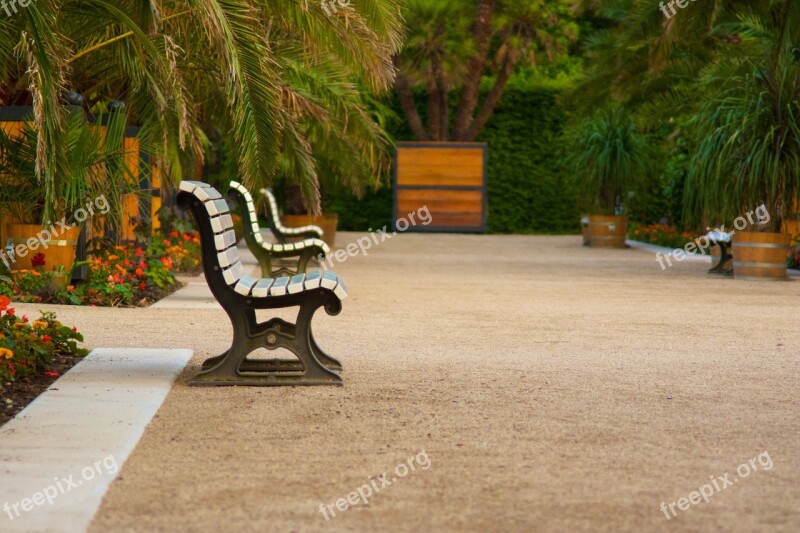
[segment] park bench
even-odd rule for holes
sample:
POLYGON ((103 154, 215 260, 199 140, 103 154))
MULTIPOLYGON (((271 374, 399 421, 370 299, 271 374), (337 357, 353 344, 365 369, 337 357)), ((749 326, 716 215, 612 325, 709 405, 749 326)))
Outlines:
POLYGON ((297 274, 290 277, 260 278, 245 274, 236 246, 236 240, 228 205, 217 190, 207 184, 193 181, 181 181, 177 198, 180 206, 190 209, 199 227, 201 242, 204 274, 212 293, 230 318, 233 329, 232 347, 221 355, 207 359, 202 366, 202 370, 192 381, 192 385, 342 385, 341 363, 320 349, 312 332, 311 324, 314 314, 322 306, 330 316, 338 314, 347 295, 347 290, 342 280, 331 271, 315 271, 297 274), (295 324, 277 318, 258 323, 256 309, 279 309, 299 306, 295 324), (298 359, 247 359, 248 355, 260 347, 272 350, 284 348, 292 352, 298 359))
POLYGON ((324 232, 320 227, 314 225, 310 225, 294 228, 288 228, 282 225, 278 209, 277 202, 271 190, 266 187, 260 191, 264 195, 268 207, 267 211, 267 220, 268 226, 278 242, 285 243, 288 238, 311 238, 322 239, 324 232))
POLYGON ((256 210, 252 196, 245 186, 235 181, 231 181, 229 191, 241 209, 245 241, 249 249, 255 256, 261 268, 262 276, 267 277, 298 274, 306 271, 307 265, 312 258, 325 257, 330 251, 328 245, 319 238, 307 238, 297 242, 272 244, 264 241, 260 231, 256 210), (297 257, 297 261, 286 265, 285 260, 297 257))
POLYGON ((711 242, 717 244, 720 248, 720 260, 708 270, 708 273, 713 273, 727 275, 732 275, 732 268, 726 268, 725 266, 727 262, 733 259, 733 257, 729 251, 730 246, 732 241, 732 237, 730 233, 715 230, 708 233, 704 236, 711 242))

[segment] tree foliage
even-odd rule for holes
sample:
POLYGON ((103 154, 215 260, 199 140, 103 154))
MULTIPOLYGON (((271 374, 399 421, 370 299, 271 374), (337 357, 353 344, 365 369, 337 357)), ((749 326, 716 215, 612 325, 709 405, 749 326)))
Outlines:
POLYGON ((358 5, 328 16, 319 3, 302 0, 64 0, 36 0, 10 17, 0 16, 0 102, 33 106, 38 131, 37 171, 44 181, 52 180, 69 165, 65 142, 65 115, 61 96, 67 88, 84 94, 91 104, 116 98, 128 102, 132 119, 140 126, 147 149, 156 155, 173 181, 192 176, 197 161, 202 160, 205 138, 210 134, 232 135, 242 179, 251 189, 266 185, 280 173, 301 186, 311 209, 319 208, 318 180, 315 157, 322 153, 347 153, 338 169, 352 187, 369 181, 388 161, 385 151, 388 141, 366 107, 362 89, 375 92, 390 89, 395 75, 391 57, 399 49, 402 21, 397 0, 359 0, 358 5))
POLYGON ((395 87, 408 123, 418 140, 449 141, 471 141, 476 138, 490 117, 513 74, 523 65, 533 65, 553 59, 566 52, 570 42, 577 38, 577 25, 573 19, 572 2, 559 0, 405 0, 404 9, 408 27, 407 41, 401 53, 395 56, 394 61, 399 70, 395 87), (413 95, 418 88, 425 89, 427 124, 422 120, 413 95), (450 104, 450 93, 458 94, 456 106, 450 104), (489 81, 489 91, 482 91, 482 83, 489 81))

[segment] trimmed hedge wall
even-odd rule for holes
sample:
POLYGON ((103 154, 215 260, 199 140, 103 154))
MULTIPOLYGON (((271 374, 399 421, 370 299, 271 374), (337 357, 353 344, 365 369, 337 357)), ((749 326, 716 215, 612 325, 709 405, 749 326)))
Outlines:
MULTIPOLYGON (((575 233, 579 231, 578 220, 579 216, 577 194, 567 182, 565 173, 559 166, 561 144, 558 140, 566 119, 565 114, 557 105, 557 90, 543 88, 524 90, 509 88, 504 94, 492 117, 478 140, 489 143, 488 176, 489 231, 496 233, 575 233)), ((339 214, 339 229, 346 231, 363 231, 392 224, 392 191, 389 185, 376 192, 369 192, 360 200, 347 190, 323 190, 325 210, 339 214)), ((399 123, 389 129, 397 141, 415 140, 405 124, 399 123)), ((399 104, 395 101, 392 106, 400 118, 399 104)))

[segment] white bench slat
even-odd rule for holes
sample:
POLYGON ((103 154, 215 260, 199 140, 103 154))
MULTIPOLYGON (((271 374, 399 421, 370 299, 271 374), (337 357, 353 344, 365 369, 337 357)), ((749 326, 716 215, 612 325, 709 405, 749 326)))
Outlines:
POLYGON ((210 187, 208 188, 201 188, 199 187, 194 190, 193 194, 200 200, 204 202, 210 200, 214 200, 221 199, 222 195, 215 189, 210 187))
POLYGON ((232 218, 229 214, 223 214, 222 216, 216 217, 210 219, 211 222, 212 230, 217 234, 221 233, 233 227, 233 223, 232 218))
POLYGON ((336 288, 338 281, 338 276, 334 272, 330 271, 324 271, 322 275, 320 286, 327 289, 333 290, 336 288))
POLYGON ((234 291, 244 296, 248 296, 252 288, 260 279, 248 274, 247 274, 240 278, 234 289, 234 291))
POLYGON ((215 235, 215 246, 218 251, 223 251, 231 246, 236 244, 235 232, 233 230, 229 230, 221 234, 215 235))
POLYGON ((345 300, 348 296, 348 291, 346 286, 341 278, 337 278, 337 286, 333 291, 336 296, 341 300, 345 300))
POLYGON ((241 262, 237 262, 229 268, 223 270, 223 275, 225 282, 229 285, 233 285, 242 277, 243 273, 243 267, 241 262))
POLYGON ((264 245, 265 244, 261 235, 260 232, 254 234, 254 237, 257 243, 264 245))
POLYGON ((720 231, 711 231, 706 234, 708 238, 717 242, 723 242, 727 243, 731 242, 731 236, 729 233, 720 231))
POLYGON ((306 273, 305 289, 312 289, 320 287, 320 283, 322 276, 322 272, 319 270, 313 270, 306 273))
POLYGON ((281 296, 287 294, 287 287, 290 281, 290 277, 278 277, 274 282, 270 290, 270 296, 281 296))
POLYGON ((234 247, 233 247, 217 254, 218 263, 223 269, 239 261, 239 257, 238 250, 234 247))
POLYGON ((320 285, 322 287, 333 291, 336 296, 341 300, 346 299, 348 294, 346 288, 342 282, 334 272, 330 271, 323 271, 322 277, 320 285))
POLYGON ((252 296, 258 298, 267 297, 269 294, 269 290, 274 281, 272 278, 261 278, 252 289, 252 296))
POLYGON ((305 273, 300 273, 291 277, 290 281, 287 288, 289 294, 295 294, 303 291, 304 289, 305 273))
POLYGON ((227 202, 221 200, 214 200, 208 201, 204 204, 209 215, 213 217, 217 215, 229 212, 229 208, 227 202))
POLYGON ((179 189, 189 193, 193 193, 198 188, 210 188, 211 186, 203 182, 193 181, 185 181, 180 182, 179 189))

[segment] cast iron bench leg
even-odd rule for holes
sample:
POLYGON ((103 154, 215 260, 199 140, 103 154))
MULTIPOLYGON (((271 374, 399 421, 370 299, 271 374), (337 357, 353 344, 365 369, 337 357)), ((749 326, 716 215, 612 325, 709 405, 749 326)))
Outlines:
POLYGON ((715 243, 720 247, 720 253, 721 253, 719 262, 707 271, 710 273, 718 273, 727 274, 727 271, 733 269, 725 269, 724 266, 728 261, 732 259, 732 255, 729 252, 727 243, 723 242, 719 242, 715 243))
POLYGON ((341 376, 318 359, 316 351, 331 363, 339 363, 335 359, 326 357, 313 340, 310 326, 314 313, 323 305, 330 314, 336 314, 341 308, 341 302, 321 293, 301 303, 296 325, 274 319, 264 324, 257 324, 254 309, 227 310, 233 326, 234 336, 231 348, 220 356, 207 360, 203 365, 203 369, 193 381, 193 385, 338 385, 343 383, 341 376), (284 348, 294 353, 300 361, 275 360, 263 361, 246 361, 247 354, 262 347, 272 350, 284 348))

